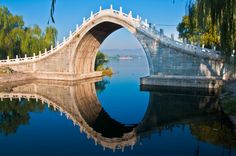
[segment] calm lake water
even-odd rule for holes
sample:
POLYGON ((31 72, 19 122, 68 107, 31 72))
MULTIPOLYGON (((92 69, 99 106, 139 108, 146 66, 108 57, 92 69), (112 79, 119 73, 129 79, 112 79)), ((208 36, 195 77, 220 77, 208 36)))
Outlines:
POLYGON ((75 83, 49 82, 31 82, 10 85, 6 88, 2 87, 0 91, 1 98, 0 107, 0 156, 22 155, 26 156, 39 155, 55 155, 59 156, 70 155, 125 155, 129 156, 146 155, 181 156, 185 155, 190 156, 223 156, 236 155, 236 136, 234 132, 232 124, 227 116, 220 107, 218 93, 201 90, 186 90, 151 87, 141 87, 139 84, 139 78, 148 74, 147 64, 144 58, 130 60, 113 60, 109 64, 116 73, 112 78, 97 79, 75 83))

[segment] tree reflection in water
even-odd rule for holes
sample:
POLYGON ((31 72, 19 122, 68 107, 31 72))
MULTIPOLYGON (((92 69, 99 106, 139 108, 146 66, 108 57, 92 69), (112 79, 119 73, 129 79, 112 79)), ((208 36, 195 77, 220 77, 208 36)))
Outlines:
POLYGON ((212 119, 202 121, 194 123, 191 123, 190 126, 191 134, 197 138, 198 140, 206 142, 211 144, 223 146, 226 148, 236 148, 236 135, 232 128, 232 126, 228 119, 227 120, 225 116, 222 116, 222 118, 212 119))
POLYGON ((23 99, 20 101, 17 99, 12 99, 12 101, 9 99, 4 99, 4 101, 0 101, 0 133, 2 133, 6 135, 12 134, 16 132, 18 127, 21 125, 25 125, 29 122, 30 118, 29 112, 42 112, 44 109, 44 105, 43 105, 39 103, 34 100, 29 100, 23 99))
POLYGON ((111 83, 110 82, 108 79, 102 79, 104 80, 95 83, 96 90, 98 94, 99 94, 106 89, 107 85, 111 83))
MULTIPOLYGON (((197 89, 193 90, 181 89, 176 90, 173 88, 159 88, 147 86, 144 86, 140 89, 150 92, 150 99, 148 108, 146 113, 146 117, 144 117, 143 123, 139 124, 138 133, 142 134, 148 131, 150 132, 156 130, 157 130, 159 134, 168 130, 172 131, 176 127, 189 127, 191 134, 199 141, 206 142, 210 144, 221 146, 228 149, 230 154, 230 150, 236 148, 236 134, 234 130, 234 127, 228 116, 225 114, 223 109, 220 104, 219 93, 206 90, 201 90, 197 89)), ((198 156, 201 151, 200 147, 201 146, 197 145, 195 154, 198 156)))
POLYGON ((193 137, 197 139, 195 155, 201 155, 202 151, 200 142, 206 142, 209 144, 218 145, 227 149, 236 148, 236 137, 233 126, 228 118, 224 113, 220 105, 218 93, 206 92, 199 90, 181 90, 154 88, 148 88, 142 87, 141 90, 149 92, 149 103, 145 114, 141 122, 137 124, 125 125, 115 120, 103 109, 102 105, 98 99, 96 93, 102 92, 110 82, 105 80, 95 83, 92 81, 86 82, 68 84, 63 82, 59 83, 43 82, 37 82, 26 84, 20 86, 12 87, 10 92, 2 92, 2 97, 4 97, 4 101, 0 102, 0 132, 7 135, 16 132, 18 126, 28 124, 30 117, 29 112, 39 112, 44 110, 44 105, 41 103, 47 103, 51 110, 57 110, 66 115, 66 117, 72 120, 74 124, 80 126, 80 129, 90 138, 94 139, 95 142, 106 148, 114 150, 120 149, 124 150, 128 146, 137 145, 148 137, 156 133, 162 134, 164 132, 172 132, 173 129, 181 126, 188 129, 193 137), (34 99, 28 101, 24 99, 19 100, 20 94, 22 98, 27 96, 34 99), (42 100, 38 104, 35 99, 42 100), (13 97, 12 102, 8 97, 13 97))

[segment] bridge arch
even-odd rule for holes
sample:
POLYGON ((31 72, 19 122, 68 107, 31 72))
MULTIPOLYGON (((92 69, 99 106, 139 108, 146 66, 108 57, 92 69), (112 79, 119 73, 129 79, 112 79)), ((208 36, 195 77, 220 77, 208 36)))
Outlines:
POLYGON ((147 20, 142 21, 140 17, 134 18, 131 11, 128 15, 122 12, 122 8, 118 11, 113 9, 111 5, 111 8, 103 10, 100 8, 99 12, 93 14, 91 11, 91 16, 87 19, 84 18, 83 22, 79 27, 77 24, 75 32, 70 31, 70 34, 68 38, 64 37, 61 43, 57 42, 55 47, 51 46, 50 50, 46 49, 43 53, 39 52, 39 55, 33 55, 33 57, 28 57, 20 58, 17 56, 13 59, 0 60, 0 67, 9 67, 15 71, 28 74, 30 78, 23 78, 28 79, 64 80, 78 80, 102 76, 102 72, 94 72, 94 67, 96 55, 98 49, 107 36, 108 36, 113 32, 123 27, 133 34, 141 44, 145 52, 149 66, 149 75, 140 79, 140 83, 143 85, 156 85, 169 86, 188 87, 211 88, 218 88, 222 83, 221 79, 225 79, 231 74, 230 69, 224 65, 223 58, 220 52, 215 50, 193 45, 183 42, 176 41, 172 38, 167 37, 163 32, 157 30, 152 26, 148 24, 147 20), (226 72, 221 72, 225 70, 229 70, 226 72))
POLYGON ((98 18, 94 17, 94 19, 87 23, 87 26, 85 26, 81 33, 76 37, 79 37, 75 44, 76 45, 72 53, 72 60, 70 64, 71 73, 72 72, 73 72, 77 74, 81 74, 90 73, 94 72, 95 60, 97 52, 99 49, 104 40, 111 34, 121 28, 123 28, 129 31, 139 42, 142 46, 145 52, 149 67, 150 71, 151 74, 152 65, 153 67, 149 49, 144 47, 146 47, 145 43, 142 42, 138 36, 138 32, 135 26, 135 23, 128 20, 121 16, 112 16, 110 13, 109 15, 105 15, 97 17, 98 18))

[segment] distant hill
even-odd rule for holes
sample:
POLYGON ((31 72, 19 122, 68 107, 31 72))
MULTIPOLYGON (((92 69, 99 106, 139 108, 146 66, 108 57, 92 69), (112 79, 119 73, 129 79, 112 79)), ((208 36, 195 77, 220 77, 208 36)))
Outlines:
POLYGON ((110 57, 114 57, 118 55, 123 57, 123 56, 138 57, 144 57, 145 55, 145 51, 144 53, 143 49, 102 49, 101 51, 110 57))

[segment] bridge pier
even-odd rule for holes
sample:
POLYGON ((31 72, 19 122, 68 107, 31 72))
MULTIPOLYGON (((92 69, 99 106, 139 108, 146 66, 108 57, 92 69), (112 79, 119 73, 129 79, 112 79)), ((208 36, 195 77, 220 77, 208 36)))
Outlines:
POLYGON ((179 76, 171 75, 173 76, 168 75, 168 76, 150 75, 152 76, 148 76, 140 78, 140 83, 141 85, 154 86, 158 86, 175 87, 194 88, 208 88, 215 89, 220 87, 223 83, 222 79, 218 77, 211 77, 193 76, 179 76))

